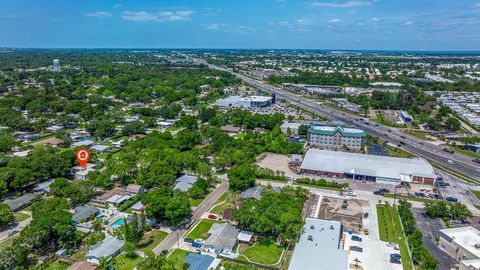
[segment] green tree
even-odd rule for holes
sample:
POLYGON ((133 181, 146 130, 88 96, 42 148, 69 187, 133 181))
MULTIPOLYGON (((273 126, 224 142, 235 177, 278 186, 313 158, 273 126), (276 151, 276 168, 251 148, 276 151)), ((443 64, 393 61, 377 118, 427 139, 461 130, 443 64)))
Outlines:
POLYGON ((0 206, 0 228, 5 228, 7 225, 15 220, 13 214, 7 204, 1 203, 0 206))
POLYGON ((122 129, 122 134, 126 136, 129 136, 135 134, 145 134, 145 126, 143 122, 139 121, 132 121, 134 122, 127 123, 122 129))
POLYGON ((235 191, 242 191, 248 188, 248 187, 252 187, 255 183, 255 166, 244 163, 246 164, 236 165, 230 169, 228 173, 228 177, 230 181, 230 188, 235 191))

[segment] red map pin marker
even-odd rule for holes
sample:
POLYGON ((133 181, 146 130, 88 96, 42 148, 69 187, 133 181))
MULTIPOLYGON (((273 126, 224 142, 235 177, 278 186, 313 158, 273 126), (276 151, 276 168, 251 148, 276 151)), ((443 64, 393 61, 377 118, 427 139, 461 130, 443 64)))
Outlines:
POLYGON ((81 148, 77 150, 76 155, 77 162, 83 167, 85 167, 89 160, 90 156, 90 155, 89 151, 85 148, 81 148))

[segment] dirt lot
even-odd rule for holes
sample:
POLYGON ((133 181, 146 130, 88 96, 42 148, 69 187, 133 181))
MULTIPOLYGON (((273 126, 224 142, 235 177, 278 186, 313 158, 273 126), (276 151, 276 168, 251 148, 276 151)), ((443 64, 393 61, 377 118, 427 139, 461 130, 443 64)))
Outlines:
POLYGON ((290 169, 288 163, 289 157, 288 155, 284 155, 271 153, 264 153, 257 161, 257 165, 263 168, 266 168, 275 171, 280 171, 284 172, 286 177, 300 178, 301 176, 290 169))
POLYGON ((392 110, 382 110, 383 117, 389 121, 389 122, 396 123, 401 123, 401 121, 397 115, 398 111, 392 110))
POLYGON ((320 210, 318 217, 319 219, 334 220, 341 221, 344 227, 344 231, 348 231, 348 229, 352 229, 356 233, 360 233, 362 226, 362 217, 363 213, 361 208, 369 203, 368 202, 354 199, 348 199, 348 205, 347 209, 342 209, 343 199, 338 198, 326 197, 324 196, 321 203, 320 210))

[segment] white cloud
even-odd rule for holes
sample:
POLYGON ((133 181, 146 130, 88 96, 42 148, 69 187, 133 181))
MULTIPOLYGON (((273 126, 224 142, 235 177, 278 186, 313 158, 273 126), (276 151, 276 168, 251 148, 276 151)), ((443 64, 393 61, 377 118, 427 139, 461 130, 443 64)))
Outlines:
POLYGON ((370 21, 376 21, 374 22, 379 21, 379 19, 375 17, 369 18, 370 21))
POLYGON ((308 4, 312 7, 323 8, 351 8, 367 6, 373 5, 376 1, 365 1, 359 0, 357 1, 353 0, 349 0, 351 1, 339 2, 313 2, 308 4))
POLYGON ((213 24, 203 25, 207 30, 220 30, 228 32, 232 32, 249 33, 256 31, 256 29, 250 26, 246 25, 240 25, 232 23, 211 23, 213 24))
POLYGON ((149 21, 177 21, 190 20, 191 16, 194 12, 191 10, 181 10, 177 11, 173 11, 153 12, 155 13, 144 11, 127 11, 123 12, 122 17, 125 20, 142 22, 149 21))
POLYGON ((336 18, 338 19, 332 19, 327 22, 331 23, 338 23, 342 21, 343 20, 336 18))
POLYGON ((119 3, 116 4, 112 7, 115 8, 119 8, 123 6, 123 4, 119 3))
POLYGON ((311 20, 307 19, 298 19, 296 22, 297 24, 302 25, 311 25, 313 22, 311 20))
POLYGON ((112 16, 113 15, 109 12, 102 11, 98 11, 96 12, 92 12, 84 14, 85 16, 92 17, 104 18, 112 16))
POLYGON ((473 6, 475 8, 480 8, 480 2, 478 3, 473 6))
POLYGON ((407 26, 415 25, 414 24, 414 22, 412 21, 407 21, 402 25, 407 26))

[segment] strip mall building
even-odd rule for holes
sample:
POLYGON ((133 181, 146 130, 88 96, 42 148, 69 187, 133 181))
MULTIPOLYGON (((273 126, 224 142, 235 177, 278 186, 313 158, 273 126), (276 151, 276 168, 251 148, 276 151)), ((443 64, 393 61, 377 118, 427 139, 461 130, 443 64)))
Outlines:
POLYGON ((409 183, 414 182, 433 185, 437 177, 432 166, 426 160, 418 158, 412 159, 370 155, 333 151, 310 149, 306 154, 300 168, 300 172, 305 174, 329 177, 372 181, 387 184, 397 184, 403 182, 409 183))

